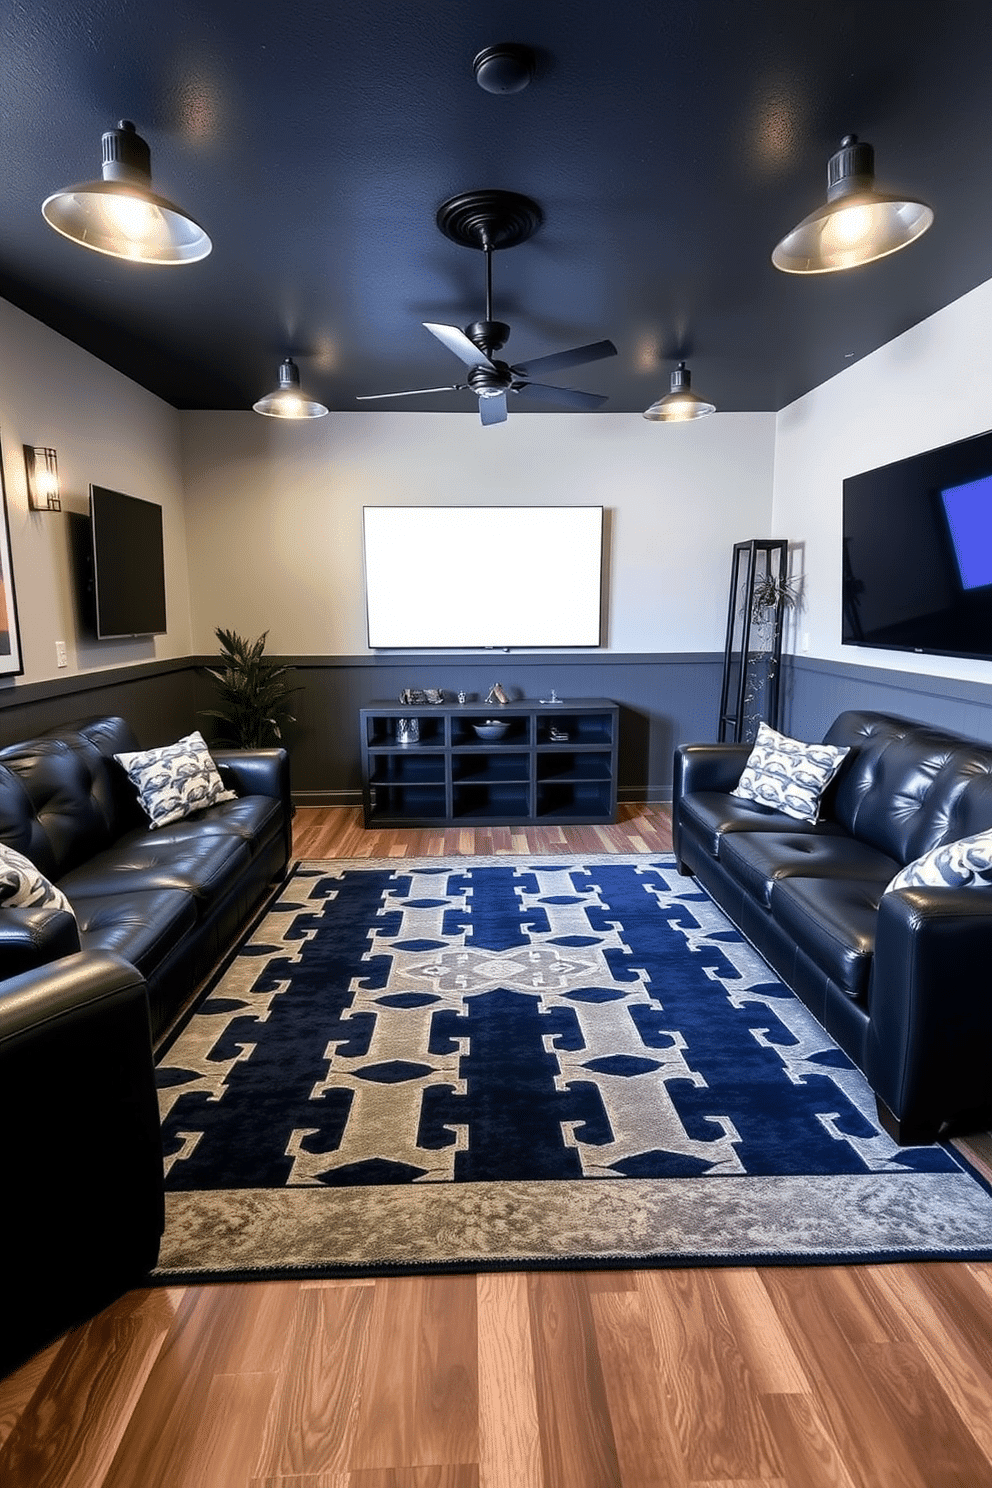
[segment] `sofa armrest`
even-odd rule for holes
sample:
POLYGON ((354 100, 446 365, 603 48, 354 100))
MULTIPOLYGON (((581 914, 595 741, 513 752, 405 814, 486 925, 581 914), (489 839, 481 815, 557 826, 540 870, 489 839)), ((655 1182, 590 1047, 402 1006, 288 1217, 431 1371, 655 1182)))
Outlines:
POLYGON ((933 1140, 942 1122, 992 1110, 992 999, 988 991, 989 967, 992 963, 992 889, 908 888, 884 894, 880 902, 869 1001, 870 1020, 865 1071, 882 1104, 879 1115, 894 1117, 901 1141, 933 1140))
POLYGON ((699 792, 729 793, 738 782, 752 748, 748 743, 721 743, 717 744, 688 744, 677 747, 674 755, 672 822, 673 850, 682 873, 690 871, 683 863, 682 840, 681 800, 688 795, 699 792))
POLYGON ((215 748, 210 750, 225 785, 240 795, 259 795, 281 800, 283 815, 283 834, 285 846, 285 863, 292 858, 292 822, 294 811, 292 802, 288 751, 282 748, 248 750, 215 748))
POLYGON ((211 754, 226 786, 242 795, 255 795, 268 796, 283 800, 288 811, 290 807, 289 757, 287 751, 281 748, 250 750, 211 748, 211 754))
POLYGON ((679 746, 675 753, 673 801, 677 802, 682 795, 701 791, 728 792, 737 785, 753 746, 748 743, 725 743, 721 744, 690 744, 679 746))
POLYGON ((102 952, 80 952, 0 983, 0 1178, 6 1222, 0 1228, 0 1267, 19 1306, 8 1311, 0 1336, 0 1373, 138 1281, 155 1263, 164 1222, 163 1163, 146 988, 141 976, 124 959, 102 952))
POLYGON ((73 915, 63 910, 49 908, 6 905, 0 908, 0 983, 23 972, 79 951, 80 947, 77 924, 73 915))

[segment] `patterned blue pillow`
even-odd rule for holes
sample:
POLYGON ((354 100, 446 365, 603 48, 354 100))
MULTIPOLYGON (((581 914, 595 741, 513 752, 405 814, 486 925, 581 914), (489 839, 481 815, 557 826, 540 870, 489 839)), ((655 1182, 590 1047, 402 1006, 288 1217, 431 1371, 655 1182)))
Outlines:
POLYGON ((758 727, 755 743, 739 782, 730 794, 760 803, 794 818, 812 823, 817 822, 821 796, 849 752, 849 748, 817 744, 807 744, 782 735, 762 721, 758 727))
POLYGON ((909 887, 983 888, 992 884, 992 830, 987 830, 938 847, 905 866, 890 882, 885 891, 909 887))
POLYGON ((32 862, 17 851, 5 844, 0 843, 0 903, 14 906, 51 908, 65 911, 75 916, 70 903, 62 891, 48 880, 32 862))
POLYGON ((220 802, 236 799, 236 792, 226 790, 202 735, 196 731, 171 745, 145 751, 135 751, 114 755, 137 789, 141 804, 154 829, 172 823, 220 802))

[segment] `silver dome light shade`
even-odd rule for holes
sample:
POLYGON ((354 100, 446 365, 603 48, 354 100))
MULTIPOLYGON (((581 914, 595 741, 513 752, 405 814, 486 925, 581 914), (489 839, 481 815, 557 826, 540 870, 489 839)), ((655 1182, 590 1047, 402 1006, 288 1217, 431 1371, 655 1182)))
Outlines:
POLYGON ((133 262, 174 265, 196 262, 210 254, 212 243, 204 229, 183 210, 151 190, 150 149, 130 121, 124 120, 103 135, 102 179, 66 187, 46 198, 41 211, 51 227, 66 238, 94 251, 133 262))
POLYGON ((774 266, 786 273, 807 274, 837 272, 870 263, 906 247, 924 233, 933 222, 933 210, 925 203, 875 189, 873 147, 852 135, 845 136, 838 151, 829 159, 827 201, 804 219, 778 243, 771 255, 774 266))
POLYGON ((681 361, 671 375, 671 391, 651 405, 643 414, 644 418, 654 421, 679 422, 697 419, 716 412, 715 405, 706 401, 691 391, 691 377, 685 362, 681 361))
POLYGON ((267 416, 296 420, 319 418, 327 414, 328 410, 323 404, 309 399, 302 393, 299 370, 291 358, 285 358, 280 366, 278 386, 253 404, 254 411, 267 416))

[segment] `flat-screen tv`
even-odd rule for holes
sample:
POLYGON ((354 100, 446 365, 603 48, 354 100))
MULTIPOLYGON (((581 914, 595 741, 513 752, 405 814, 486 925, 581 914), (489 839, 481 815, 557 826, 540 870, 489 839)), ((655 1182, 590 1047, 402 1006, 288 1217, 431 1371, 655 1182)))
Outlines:
POLYGON ((96 485, 90 485, 90 511, 96 636, 103 639, 161 634, 167 630, 162 509, 159 505, 96 485))
POLYGON ((842 638, 843 644, 943 655, 992 659, 992 433, 986 433, 847 478, 843 484, 843 575, 842 638))
POLYGON ((597 647, 601 641, 604 508, 597 506, 369 506, 364 509, 364 555, 369 647, 373 649, 516 648, 597 647))

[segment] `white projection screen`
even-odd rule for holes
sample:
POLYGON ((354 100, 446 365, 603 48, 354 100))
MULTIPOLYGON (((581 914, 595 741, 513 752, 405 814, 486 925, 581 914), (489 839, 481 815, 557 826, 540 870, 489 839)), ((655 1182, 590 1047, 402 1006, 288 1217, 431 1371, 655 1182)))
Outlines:
POLYGON ((511 648, 595 647, 601 644, 603 507, 454 507, 370 506, 364 508, 364 555, 369 647, 375 649, 511 648))

